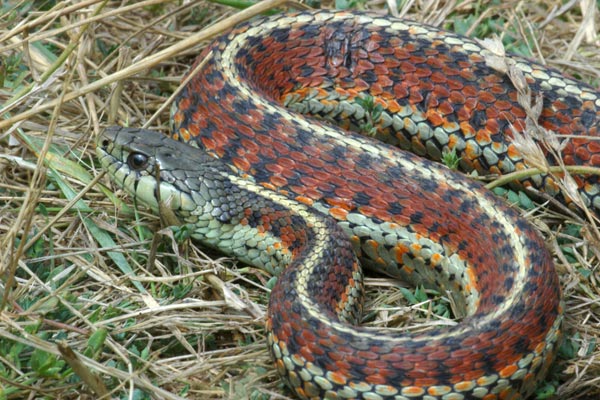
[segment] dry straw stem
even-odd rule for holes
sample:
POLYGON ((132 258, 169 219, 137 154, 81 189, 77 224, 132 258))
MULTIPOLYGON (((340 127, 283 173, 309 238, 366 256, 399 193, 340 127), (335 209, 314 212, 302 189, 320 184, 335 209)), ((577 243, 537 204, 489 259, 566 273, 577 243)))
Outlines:
MULTIPOLYGON (((243 12, 209 2, 177 2, 162 0, 123 3, 110 1, 56 1, 50 11, 33 8, 15 18, 9 6, 0 9, 0 55, 4 85, 0 90, 0 259, 3 305, 0 314, 0 394, 10 398, 98 398, 107 393, 109 398, 284 398, 288 395, 274 371, 266 350, 263 325, 271 277, 259 270, 206 254, 194 243, 180 239, 186 231, 159 230, 158 218, 141 209, 135 210, 130 198, 115 192, 96 167, 91 145, 94 134, 111 122, 168 131, 169 117, 168 106, 185 73, 207 40, 256 12, 289 3, 269 0, 243 12)), ((597 32, 598 14, 595 2, 527 1, 508 0, 494 6, 488 1, 402 1, 397 15, 474 34, 493 30, 516 50, 529 52, 535 58, 598 85, 600 60, 597 32)), ((600 393, 600 354, 597 343, 600 332, 600 316, 598 278, 599 238, 596 227, 575 214, 567 217, 541 205, 525 213, 542 230, 555 257, 566 301, 566 329, 570 351, 559 360, 551 377, 560 399, 597 398, 600 393)), ((433 312, 439 307, 453 309, 444 293, 406 303, 406 292, 394 281, 379 277, 368 278, 367 325, 376 329, 419 330, 455 322, 433 312)), ((366 7, 382 13, 387 1, 366 1, 366 7)), ((33 1, 12 2, 15 11, 34 6, 33 1)), ((572 173, 595 171, 565 168, 572 173)))
MULTIPOLYGON (((203 41, 211 38, 239 23, 261 13, 292 2, 280 0, 267 0, 234 15, 220 23, 211 26, 194 35, 188 37, 165 49, 125 68, 81 88, 65 94, 63 101, 70 101, 88 93, 92 92, 141 72, 171 58, 203 41)), ((43 111, 56 107, 58 99, 38 106, 34 109, 24 112, 0 122, 0 129, 3 129, 43 111)), ((151 5, 164 3, 164 1, 155 1, 141 2, 128 8, 139 8, 151 5)), ((122 9, 109 13, 105 18, 112 15, 123 13, 122 9)), ((6 107, 0 110, 0 114, 7 112, 6 107)), ((10 50, 13 46, 8 46, 1 50, 10 50)), ((56 61, 62 65, 64 60, 60 59, 56 61)), ((42 76, 42 81, 50 76, 42 76)), ((69 43, 73 47, 76 43, 69 43)), ((13 105, 10 101, 8 106, 13 105)), ((60 28, 59 33, 64 30, 60 28)))

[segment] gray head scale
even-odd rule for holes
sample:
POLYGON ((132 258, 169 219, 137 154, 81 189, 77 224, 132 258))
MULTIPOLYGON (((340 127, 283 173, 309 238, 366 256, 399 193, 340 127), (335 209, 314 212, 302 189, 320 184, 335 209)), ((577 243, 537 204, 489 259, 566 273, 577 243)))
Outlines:
POLYGON ((215 218, 224 223, 230 221, 235 213, 233 207, 229 206, 236 195, 236 188, 229 179, 235 173, 230 167, 203 151, 172 139, 154 131, 134 128, 109 127, 98 138, 96 150, 102 166, 114 177, 114 181, 131 194, 134 198, 158 212, 158 197, 164 205, 168 205, 183 222, 196 224, 199 219, 215 218), (161 184, 156 184, 158 176, 161 184))

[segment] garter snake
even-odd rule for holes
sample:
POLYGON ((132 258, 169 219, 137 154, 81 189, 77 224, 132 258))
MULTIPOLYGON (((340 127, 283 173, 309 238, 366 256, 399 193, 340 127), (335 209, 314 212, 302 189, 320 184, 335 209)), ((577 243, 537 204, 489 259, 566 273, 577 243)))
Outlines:
MULTIPOLYGON (((258 19, 239 26, 210 45, 200 58, 211 57, 181 92, 173 118, 175 140, 150 131, 127 128, 109 128, 98 138, 97 155, 116 183, 157 211, 157 192, 183 222, 194 227, 193 237, 242 261, 280 275, 270 297, 266 326, 270 351, 281 376, 297 396, 304 399, 520 399, 531 394, 552 363, 561 333, 562 309, 560 289, 552 260, 537 232, 510 207, 457 172, 398 149, 394 145, 436 159, 445 149, 455 149, 462 158, 462 169, 500 173, 522 168, 526 163, 507 137, 510 125, 522 130, 524 116, 510 82, 500 73, 486 66, 479 43, 457 35, 403 20, 358 13, 318 11, 258 19), (449 291, 466 316, 457 325, 421 333, 382 333, 352 324, 359 322, 363 292, 361 269, 359 264, 412 283, 449 291), (379 108, 375 134, 390 145, 331 126, 330 121, 355 129, 368 117, 363 95, 372 96, 379 108), (298 112, 325 119, 325 124, 303 116, 298 112)), ((540 123, 558 133, 596 134, 600 101, 594 90, 541 65, 514 57, 534 91, 542 92, 545 104, 540 123)), ((578 136, 564 146, 562 158, 566 163, 596 163, 596 143, 578 136)), ((592 206, 599 202, 594 177, 579 180, 581 194, 592 206)), ((539 176, 522 183, 556 194, 552 176, 539 176)))

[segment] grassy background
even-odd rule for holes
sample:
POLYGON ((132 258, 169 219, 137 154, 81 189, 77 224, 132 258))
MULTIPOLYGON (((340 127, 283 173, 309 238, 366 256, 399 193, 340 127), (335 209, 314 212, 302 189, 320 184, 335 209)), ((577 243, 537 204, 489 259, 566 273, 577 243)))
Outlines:
MULTIPOLYGON (((245 19, 244 2, 184 2, 159 0, 128 2, 87 0, 83 1, 16 1, 0 3, 0 267, 2 272, 0 315, 0 398, 109 398, 278 399, 288 395, 272 368, 266 349, 263 320, 272 278, 262 271, 220 258, 185 240, 185 230, 160 229, 159 220, 142 209, 135 211, 129 198, 114 192, 106 177, 102 177, 93 154, 93 138, 107 124, 146 126, 168 132, 169 98, 209 36, 227 29, 226 17, 245 19)), ((599 1, 378 1, 320 1, 320 7, 350 7, 383 11, 389 3, 399 15, 477 37, 499 36, 508 50, 534 58, 598 87, 600 83, 599 1)), ((541 229, 555 258, 566 301, 566 341, 546 385, 538 392, 538 398, 593 399, 600 397, 600 292, 599 277, 600 235, 594 224, 533 205, 523 194, 506 192, 506 196, 526 209, 526 216, 541 229)), ((421 326, 438 323, 445 306, 437 296, 407 290, 389 279, 368 278, 368 325, 373 326, 421 326)))

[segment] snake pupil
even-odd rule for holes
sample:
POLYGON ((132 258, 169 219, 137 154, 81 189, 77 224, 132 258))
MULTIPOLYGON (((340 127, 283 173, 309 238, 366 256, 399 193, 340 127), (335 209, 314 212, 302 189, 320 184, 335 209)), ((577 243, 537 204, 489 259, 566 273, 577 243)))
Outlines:
POLYGON ((127 161, 127 163, 130 168, 134 170, 138 170, 142 169, 147 165, 148 161, 148 156, 142 153, 132 153, 128 156, 127 161))

